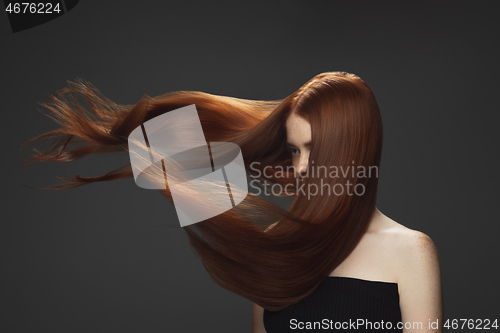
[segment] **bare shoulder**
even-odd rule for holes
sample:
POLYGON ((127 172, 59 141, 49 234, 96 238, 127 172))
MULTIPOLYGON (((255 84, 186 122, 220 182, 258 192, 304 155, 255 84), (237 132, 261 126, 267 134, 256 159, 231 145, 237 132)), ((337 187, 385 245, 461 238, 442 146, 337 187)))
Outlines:
POLYGON ((385 231, 386 236, 390 241, 390 250, 393 261, 393 267, 396 274, 396 279, 404 287, 405 282, 417 283, 416 279, 431 278, 440 275, 438 251, 432 239, 426 234, 420 231, 411 229, 391 220, 394 223, 388 223, 389 227, 385 231))
POLYGON ((397 245, 400 252, 398 251, 403 258, 408 257, 414 258, 417 255, 432 255, 437 254, 437 250, 435 245, 431 238, 426 234, 420 231, 409 229, 404 233, 402 233, 400 241, 397 245))
POLYGON ((380 234, 384 236, 384 238, 392 244, 391 249, 393 252, 398 254, 398 257, 412 256, 416 253, 431 253, 436 251, 435 245, 431 238, 426 234, 420 231, 411 229, 383 215, 380 229, 380 234))
POLYGON ((437 249, 432 239, 426 234, 420 231, 411 229, 403 226, 404 227, 397 227, 392 230, 392 243, 393 245, 392 250, 395 256, 395 259, 399 259, 401 261, 406 262, 420 258, 431 258, 437 255, 437 249))
MULTIPOLYGON (((438 252, 432 239, 425 233, 405 227, 389 219, 383 232, 390 241, 390 249, 392 261, 391 265, 398 287, 400 298, 400 305, 403 322, 426 322, 430 320, 442 322, 443 316, 441 274, 438 252)), ((442 332, 442 330, 437 330, 437 332, 442 332)))

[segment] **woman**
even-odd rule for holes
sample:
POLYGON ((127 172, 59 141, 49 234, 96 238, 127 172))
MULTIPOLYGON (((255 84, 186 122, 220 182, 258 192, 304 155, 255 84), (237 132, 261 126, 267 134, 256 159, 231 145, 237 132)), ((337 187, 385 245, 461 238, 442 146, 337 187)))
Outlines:
MULTIPOLYGON (((89 84, 82 81, 75 83, 57 93, 49 103, 43 105, 53 111, 60 128, 31 139, 26 143, 53 137, 53 143, 48 150, 33 157, 27 163, 42 161, 70 161, 92 153, 128 151, 127 138, 134 129, 162 114, 195 103, 207 142, 218 141, 235 143, 240 147, 252 187, 268 190, 272 184, 271 194, 281 196, 294 195, 294 201, 286 211, 262 198, 251 194, 232 209, 198 223, 184 227, 193 248, 211 276, 219 285, 253 301, 253 332, 286 332, 301 329, 320 331, 331 329, 393 331, 441 331, 443 317, 439 262, 436 249, 429 237, 420 232, 408 229, 383 215, 375 206, 382 144, 382 122, 376 99, 367 84, 355 75, 343 72, 328 72, 317 75, 285 99, 273 101, 254 101, 190 91, 173 92, 153 98, 145 96, 135 105, 118 105, 108 100, 89 84), (84 95, 95 120, 77 103, 76 95, 84 95), (71 150, 73 143, 86 143, 71 150), (69 93, 71 100, 64 98, 69 93)), ((77 176, 51 188, 63 189, 100 181, 123 179, 133 175, 129 164, 103 176, 89 177, 77 176)), ((168 183, 174 180, 168 178, 179 165, 166 156, 162 161, 163 171, 158 167, 147 175, 152 180, 166 185, 160 193, 173 202, 168 183)), ((209 200, 201 188, 198 196, 191 188, 185 192, 192 198, 193 209, 206 206, 209 200)))

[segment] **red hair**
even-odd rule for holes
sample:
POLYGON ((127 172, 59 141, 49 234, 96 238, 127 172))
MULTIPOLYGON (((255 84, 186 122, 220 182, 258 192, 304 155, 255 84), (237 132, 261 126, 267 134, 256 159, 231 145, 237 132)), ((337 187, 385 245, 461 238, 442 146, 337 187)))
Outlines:
MULTIPOLYGON (((122 105, 111 102, 87 81, 68 82, 68 86, 52 95, 48 103, 41 104, 52 111, 52 118, 60 124, 59 128, 33 138, 22 145, 45 139, 52 139, 52 145, 44 152, 38 152, 23 164, 50 161, 68 162, 94 153, 128 152, 127 139, 132 130, 154 117, 187 105, 195 104, 207 141, 233 142, 240 147, 248 174, 255 179, 263 179, 261 173, 266 165, 274 171, 285 170, 292 165, 290 155, 286 148, 286 120, 293 112, 305 119, 311 124, 312 143, 309 166, 363 167, 367 169, 380 166, 382 143, 382 120, 376 100, 368 85, 356 75, 343 72, 328 72, 317 75, 292 94, 281 100, 267 101, 250 100, 221 96, 195 91, 175 91, 151 98, 145 94, 136 105, 122 105), (85 110, 77 101, 77 96, 84 96, 89 107, 85 110)), ((339 177, 329 177, 325 172, 305 179, 304 186, 321 188, 325 183, 331 187, 361 184, 364 190, 362 195, 335 194, 307 196, 298 191, 288 211, 258 196, 250 194, 233 209, 198 223, 184 227, 193 249, 215 282, 226 289, 242 296, 271 311, 280 310, 298 302, 310 294, 353 250, 366 230, 375 208, 378 178, 350 172, 339 177), (268 227, 279 220, 273 228, 268 227)), ((118 180, 133 177, 131 168, 128 164, 104 175, 91 177, 76 176, 48 189, 65 189, 100 181, 118 180)), ((268 182, 297 190, 294 175, 288 171, 283 178, 268 170, 268 182)), ((168 187, 158 191, 172 202, 168 187)))

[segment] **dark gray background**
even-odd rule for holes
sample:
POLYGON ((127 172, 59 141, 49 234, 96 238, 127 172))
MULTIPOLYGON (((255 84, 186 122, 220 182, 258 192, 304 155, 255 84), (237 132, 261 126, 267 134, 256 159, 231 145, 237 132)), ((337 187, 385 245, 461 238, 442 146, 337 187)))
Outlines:
POLYGON ((53 93, 78 77, 89 80, 110 99, 121 104, 135 104, 145 93, 152 97, 172 90, 195 90, 250 99, 283 99, 319 72, 340 70, 356 73, 372 87, 382 111, 385 132, 378 205, 381 211, 401 224, 428 234, 435 241, 441 260, 446 318, 499 318, 498 259, 499 204, 498 107, 499 11, 496 1, 399 2, 303 1, 246 2, 96 1, 81 1, 71 12, 55 20, 29 30, 12 34, 5 13, 0 14, 1 79, 3 175, 0 244, 1 261, 0 332, 251 332, 251 302, 219 287, 211 280, 189 246, 172 205, 157 192, 137 188, 132 179, 92 185, 64 191, 43 191, 21 187, 22 183, 38 186, 54 185, 57 176, 98 175, 126 163, 128 155, 93 156, 67 164, 35 164, 22 169, 15 168, 29 152, 18 150, 21 143, 34 136, 56 128, 56 124, 36 110, 53 93))

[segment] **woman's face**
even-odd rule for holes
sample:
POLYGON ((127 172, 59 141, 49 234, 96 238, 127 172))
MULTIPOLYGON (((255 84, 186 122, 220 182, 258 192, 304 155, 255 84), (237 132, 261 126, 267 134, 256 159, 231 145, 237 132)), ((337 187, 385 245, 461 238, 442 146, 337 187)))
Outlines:
POLYGON ((311 142, 311 127, 309 122, 293 113, 292 113, 286 121, 287 141, 287 150, 291 152, 293 165, 299 175, 304 175, 306 174, 309 158, 311 142))

